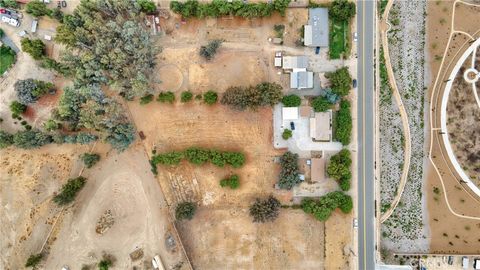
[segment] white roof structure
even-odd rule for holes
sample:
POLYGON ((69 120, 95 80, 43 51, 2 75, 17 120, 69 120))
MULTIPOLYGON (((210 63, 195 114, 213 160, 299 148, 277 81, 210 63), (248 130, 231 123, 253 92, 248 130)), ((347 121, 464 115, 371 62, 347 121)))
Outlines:
POLYGON ((291 73, 290 78, 290 88, 295 89, 300 89, 313 88, 313 72, 303 71, 295 71, 291 73))
POLYGON ((277 67, 282 67, 282 58, 280 57, 275 57, 274 60, 274 66, 277 67))
POLYGON ((308 57, 306 56, 283 56, 283 69, 293 69, 291 70, 298 69, 306 69, 308 66, 308 57))
POLYGON ((314 140, 319 141, 331 141, 332 139, 332 111, 330 110, 326 112, 316 112, 314 117, 310 118, 310 135, 314 140))
POLYGON ((299 115, 298 107, 283 107, 282 110, 282 116, 283 120, 294 120, 298 119, 299 115))
POLYGON ((37 31, 38 21, 39 20, 33 20, 32 22, 31 29, 31 33, 35 33, 37 31))

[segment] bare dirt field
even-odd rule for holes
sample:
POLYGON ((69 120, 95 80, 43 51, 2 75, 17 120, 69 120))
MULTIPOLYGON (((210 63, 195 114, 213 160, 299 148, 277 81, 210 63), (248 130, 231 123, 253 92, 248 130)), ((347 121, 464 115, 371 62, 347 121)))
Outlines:
POLYGON ((297 210, 282 209, 279 219, 272 223, 264 224, 254 224, 248 214, 248 206, 253 202, 255 197, 273 194, 284 203, 290 203, 290 196, 273 188, 278 176, 279 166, 273 162, 273 157, 282 153, 273 149, 272 141, 272 113, 270 109, 264 109, 257 112, 237 112, 220 105, 210 106, 197 104, 185 105, 162 105, 155 103, 145 106, 130 104, 137 127, 146 134, 145 144, 151 149, 155 146, 158 152, 184 149, 191 146, 241 151, 246 154, 246 163, 241 169, 219 168, 209 165, 197 167, 183 162, 177 167, 158 166, 158 178, 170 206, 184 200, 190 200, 198 203, 199 209, 193 220, 180 223, 180 233, 195 269, 217 269, 223 266, 233 269, 300 269, 316 269, 323 264, 324 241, 323 224, 297 210), (219 184, 219 180, 232 173, 240 175, 240 188, 236 190, 222 189, 219 184))
POLYGON ((351 260, 355 260, 354 251, 356 247, 352 245, 352 240, 351 238, 353 234, 352 218, 353 214, 343 215, 337 209, 334 214, 325 222, 325 269, 353 269, 354 265, 351 260))
POLYGON ((169 213, 157 183, 151 172, 147 157, 141 145, 137 145, 120 154, 99 149, 103 159, 91 169, 85 171, 83 175, 89 180, 76 201, 77 206, 65 215, 61 229, 55 236, 45 268, 50 269, 59 269, 64 265, 69 265, 74 269, 78 269, 83 265, 95 266, 100 260, 103 252, 113 255, 116 259, 113 269, 130 269, 135 266, 142 268, 151 266, 151 258, 158 253, 167 269, 188 269, 182 251, 177 244, 178 239, 168 218, 169 213), (134 260, 128 255, 137 250, 142 250, 144 255, 134 260))
POLYGON ((23 150, 8 148, 0 151, 0 202, 2 209, 0 217, 0 236, 1 242, 0 269, 18 269, 24 266, 27 257, 31 254, 39 252, 60 210, 51 200, 53 195, 69 177, 78 175, 80 167, 77 158, 78 153, 86 150, 85 146, 66 146, 60 147, 50 146, 35 150, 23 150))

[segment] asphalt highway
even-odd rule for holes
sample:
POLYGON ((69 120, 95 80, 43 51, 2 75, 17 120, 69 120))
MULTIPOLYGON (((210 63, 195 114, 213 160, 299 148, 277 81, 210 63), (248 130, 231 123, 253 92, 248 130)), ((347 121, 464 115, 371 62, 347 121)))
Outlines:
POLYGON ((374 73, 375 22, 375 1, 371 0, 357 1, 358 61, 358 166, 358 269, 367 270, 375 270, 375 247, 376 243, 375 238, 375 189, 374 166, 374 141, 375 121, 374 112, 375 108, 374 97, 374 73))

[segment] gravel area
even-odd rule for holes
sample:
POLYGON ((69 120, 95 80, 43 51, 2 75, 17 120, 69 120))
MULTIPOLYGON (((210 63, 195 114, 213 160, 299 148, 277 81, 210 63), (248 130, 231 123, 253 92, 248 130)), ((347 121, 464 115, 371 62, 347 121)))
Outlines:
POLYGON ((409 118, 410 129, 412 141, 412 154, 408 177, 402 199, 392 215, 382 226, 382 240, 383 248, 396 252, 424 252, 429 250, 428 231, 428 223, 426 207, 426 202, 422 199, 425 161, 425 105, 426 87, 424 81, 426 1, 396 1, 391 11, 389 19, 392 24, 392 29, 389 33, 390 55, 397 84, 409 118))
MULTIPOLYGON (((390 206, 397 193, 398 185, 401 177, 404 161, 404 136, 401 118, 398 105, 392 94, 392 89, 388 83, 381 79, 379 105, 380 115, 379 113, 380 136, 380 179, 381 201, 381 212, 384 213, 390 206)), ((384 60, 382 56, 379 68, 384 69, 384 60)), ((382 74, 387 74, 386 71, 382 74)), ((382 52, 380 55, 383 56, 382 52)))

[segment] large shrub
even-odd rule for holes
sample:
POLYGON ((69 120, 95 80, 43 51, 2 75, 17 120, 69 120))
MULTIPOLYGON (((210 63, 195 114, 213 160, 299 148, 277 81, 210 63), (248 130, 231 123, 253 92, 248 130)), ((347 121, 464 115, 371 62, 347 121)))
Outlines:
POLYGON ((328 110, 332 106, 328 99, 322 96, 317 96, 319 97, 314 98, 312 102, 312 106, 315 112, 324 112, 328 110))
POLYGON ((278 103, 283 98, 282 92, 282 88, 279 84, 275 83, 268 83, 264 82, 256 85, 254 88, 253 86, 247 87, 231 87, 226 90, 222 97, 221 102, 223 104, 231 107, 236 110, 255 109, 262 106, 272 106, 278 103))
POLYGON ((222 42, 221 40, 212 40, 205 46, 201 46, 200 49, 199 54, 200 52, 200 56, 204 57, 206 60, 210 60, 213 59, 216 54, 218 49, 219 49, 222 42))
POLYGON ((35 102, 42 96, 50 92, 54 92, 54 86, 52 83, 39 80, 29 79, 19 80, 14 84, 14 89, 16 92, 17 97, 20 103, 27 105, 35 102))
POLYGON ((331 215, 334 210, 338 208, 344 213, 349 213, 353 208, 353 202, 350 196, 339 191, 334 191, 336 192, 331 192, 321 197, 317 200, 309 198, 303 199, 301 205, 301 206, 305 213, 311 214, 318 220, 322 221, 326 221, 331 215))
POLYGON ((156 6, 154 2, 150 0, 137 0, 137 2, 140 6, 142 11, 149 13, 153 13, 154 12, 157 10, 156 6))
POLYGON ((113 148, 119 151, 123 151, 128 148, 128 147, 135 139, 135 129, 133 125, 129 123, 122 123, 114 126, 106 131, 108 132, 105 141, 109 143, 113 148))
POLYGON ((90 168, 94 166, 100 159, 100 155, 96 153, 85 153, 81 155, 81 158, 84 164, 87 168, 90 168))
POLYGON ((169 91, 165 92, 161 92, 158 97, 157 100, 159 102, 164 103, 168 103, 173 104, 175 100, 175 96, 173 92, 169 91))
POLYGON ((156 166, 157 164, 170 165, 178 165, 180 162, 184 157, 185 156, 183 152, 178 152, 175 151, 171 152, 154 155, 152 159, 152 163, 156 166))
POLYGON ((40 147, 47 144, 52 142, 53 141, 51 136, 42 132, 38 130, 27 130, 25 131, 20 131, 14 134, 13 137, 13 142, 16 147, 24 149, 28 149, 40 147))
POLYGON ((211 90, 210 90, 203 94, 203 99, 206 104, 211 105, 215 104, 216 103, 218 98, 218 94, 215 92, 211 90))
POLYGON ((352 85, 352 79, 349 72, 348 67, 343 67, 333 72, 329 72, 325 74, 325 77, 328 78, 331 84, 331 88, 333 93, 338 95, 340 96, 344 96, 348 95, 352 85))
POLYGON ((287 95, 282 98, 282 102, 285 107, 297 107, 301 105, 301 99, 298 95, 292 94, 291 95, 287 95))
POLYGON ((224 152, 222 155, 225 160, 225 162, 235 168, 239 168, 243 166, 245 162, 245 157, 243 153, 237 152, 224 152))
POLYGON ((190 202, 183 202, 178 204, 175 210, 175 216, 177 220, 182 220, 186 219, 190 220, 192 219, 194 215, 196 210, 196 206, 194 203, 190 202))
POLYGON ((280 160, 281 170, 279 178, 278 185, 281 189, 290 189, 301 181, 299 176, 298 155, 288 151, 281 156, 280 160))
POLYGON ((13 135, 6 132, 7 131, 0 130, 0 149, 6 148, 14 143, 13 139, 13 135))
POLYGON ((221 180, 220 182, 220 186, 223 187, 229 187, 232 189, 236 189, 238 188, 240 184, 239 180, 239 176, 237 175, 233 175, 229 177, 221 180))
POLYGON ((194 147, 185 150, 185 156, 189 162, 190 162, 196 165, 202 165, 208 161, 210 157, 210 151, 194 147))
POLYGON ((256 199, 254 203, 250 206, 249 213, 253 218, 253 222, 258 222, 262 223, 266 222, 273 221, 278 217, 281 204, 277 199, 272 196, 267 197, 269 198, 263 199, 256 199))
POLYGON ((332 19, 339 21, 349 21, 353 16, 354 18, 356 10, 355 6, 355 2, 350 1, 346 0, 333 0, 331 4, 329 10, 329 14, 332 19))
POLYGON ((21 46, 23 51, 29 54, 36 60, 41 60, 45 53, 45 44, 40 39, 36 39, 22 38, 21 41, 21 46))
POLYGON ((342 190, 345 191, 349 190, 350 186, 350 181, 352 177, 351 170, 351 165, 352 161, 350 156, 350 152, 348 149, 344 149, 335 155, 331 157, 330 162, 327 168, 327 173, 339 183, 342 190))
POLYGON ((185 91, 181 93, 181 102, 184 103, 191 101, 193 99, 193 95, 192 92, 188 91, 185 91))
POLYGON ((49 10, 45 3, 41 1, 37 0, 33 0, 33 1, 28 2, 25 7, 25 11, 35 17, 39 17, 52 14, 51 13, 51 10, 49 10))
POLYGON ((57 195, 54 196, 53 201, 59 205, 64 205, 73 202, 78 193, 84 186, 86 182, 85 178, 80 176, 80 177, 69 179, 65 185, 63 185, 60 191, 57 195))
POLYGON ((34 254, 30 255, 25 264, 25 267, 32 267, 34 268, 39 264, 43 257, 43 254, 41 253, 37 253, 39 254, 34 254))
POLYGON ((340 103, 340 108, 336 115, 335 121, 334 122, 335 138, 344 145, 348 145, 351 140, 352 124, 352 120, 350 108, 350 102, 346 100, 342 100, 340 103))
POLYGON ((9 108, 13 115, 17 116, 24 113, 26 111, 27 107, 27 106, 17 101, 12 101, 10 104, 9 108))
POLYGON ((292 131, 293 130, 288 129, 284 129, 283 133, 282 134, 282 138, 285 140, 287 140, 293 136, 292 131))

